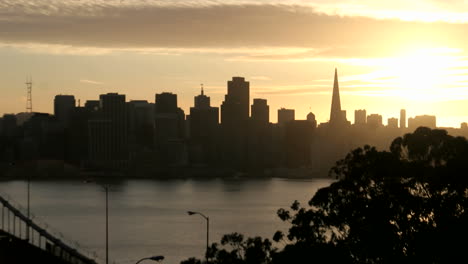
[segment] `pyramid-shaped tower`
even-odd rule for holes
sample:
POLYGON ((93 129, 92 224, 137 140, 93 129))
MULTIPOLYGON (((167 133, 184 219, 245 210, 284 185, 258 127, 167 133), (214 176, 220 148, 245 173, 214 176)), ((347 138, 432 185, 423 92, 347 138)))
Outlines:
POLYGON ((337 70, 335 67, 334 83, 333 86, 333 91, 331 107, 330 120, 330 124, 339 124, 343 123, 344 120, 343 115, 341 108, 338 79, 337 70))

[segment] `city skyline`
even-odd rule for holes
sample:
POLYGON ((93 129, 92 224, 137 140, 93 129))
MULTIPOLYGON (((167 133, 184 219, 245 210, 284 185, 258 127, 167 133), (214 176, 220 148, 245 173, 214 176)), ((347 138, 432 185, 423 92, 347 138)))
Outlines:
POLYGON ((258 0, 232 1, 100 1, 96 0, 76 1, 47 0, 40 4, 27 1, 0 2, 5 19, 0 21, 0 54, 3 58, 0 65, 3 75, 0 85, 2 92, 0 114, 23 112, 26 104, 25 80, 31 75, 33 82, 34 111, 52 113, 51 102, 56 94, 72 94, 83 102, 109 92, 125 93, 130 100, 142 99, 152 101, 154 93, 171 92, 179 95, 179 105, 187 114, 192 104, 192 98, 199 93, 199 84, 203 83, 213 105, 221 105, 226 81, 232 76, 242 76, 250 81, 252 89, 251 98, 267 98, 271 110, 271 120, 276 120, 276 108, 295 108, 296 116, 304 118, 312 110, 320 123, 329 120, 330 86, 332 82, 330 73, 335 67, 339 68, 342 108, 349 111, 364 108, 370 113, 380 113, 384 119, 399 117, 399 109, 406 109, 409 116, 428 114, 437 116, 440 127, 459 127, 460 123, 468 121, 468 80, 467 39, 464 35, 466 29, 468 6, 464 2, 415 1, 410 4, 400 1, 384 2, 362 1, 358 4, 345 0, 328 2, 318 1, 262 1, 258 0))
MULTIPOLYGON (((364 120, 370 117, 376 117, 380 118, 379 124, 393 127, 394 125, 387 122, 391 120, 397 121, 397 127, 406 127, 406 125, 402 126, 401 119, 405 116, 404 124, 408 124, 409 120, 423 116, 427 116, 434 117, 434 124, 436 124, 435 118, 437 118, 437 124, 440 124, 437 115, 430 115, 426 113, 415 115, 417 114, 406 116, 406 110, 407 109, 399 109, 400 113, 397 115, 386 117, 380 113, 370 112, 364 107, 356 109, 342 109, 341 106, 338 76, 338 69, 335 67, 331 97, 331 111, 329 111, 329 117, 335 116, 335 118, 329 118, 325 121, 317 120, 317 125, 329 123, 332 119, 336 120, 340 119, 342 114, 344 114, 343 119, 351 124, 360 124, 361 116, 355 116, 364 113, 364 120), (404 116, 401 114, 401 110, 405 112, 404 116)), ((288 120, 307 120, 309 114, 316 115, 311 107, 305 116, 296 115, 296 110, 294 107, 289 109, 282 107, 275 109, 268 107, 267 112, 269 122, 274 124, 281 123, 280 118, 278 115, 280 111, 292 111, 292 117, 289 117, 288 120)), ((46 113, 52 115, 57 112, 57 101, 58 96, 62 100, 68 101, 69 106, 72 99, 75 107, 85 107, 87 103, 95 103, 97 96, 88 100, 83 101, 72 94, 58 94, 54 96, 52 107, 52 111, 46 113)), ((188 119, 191 110, 199 104, 207 104, 210 108, 210 96, 205 95, 205 91, 204 84, 200 84, 199 90, 199 94, 193 96, 194 100, 187 111, 181 106, 178 107, 183 110, 188 119), (208 100, 206 103, 199 100, 208 100)), ((147 100, 139 98, 127 99, 125 94, 120 94, 117 92, 109 92, 98 95, 101 97, 105 95, 115 94, 123 97, 126 103, 137 103, 142 102, 155 104, 156 100, 147 100)), ((261 100, 268 104, 268 98, 256 98, 246 99, 250 103, 245 104, 253 107, 256 101, 261 100)), ((179 102, 176 94, 171 91, 162 91, 159 95, 175 95, 175 105, 179 102)), ((457 126, 452 127, 448 126, 438 125, 432 127, 451 128, 460 128, 462 124, 467 122, 463 121, 457 126)), ((17 113, 4 113, 4 115, 24 113, 28 112, 28 108, 29 104, 26 104, 26 111, 22 111, 17 113)), ((245 77, 236 76, 232 79, 240 79, 245 80, 245 77)), ((247 118, 254 118, 250 112, 247 118)), ((58 120, 66 118, 65 117, 57 116, 58 120)), ((219 108, 224 104, 222 103, 217 106, 212 106, 219 108)), ((228 89, 231 81, 227 80, 228 89)), ((221 119, 221 114, 217 113, 219 119, 221 119)), ((42 113, 44 112, 33 111, 33 113, 42 113)), ((249 79, 245 81, 250 84, 249 79)), ((153 97, 158 96, 157 92, 153 97)))

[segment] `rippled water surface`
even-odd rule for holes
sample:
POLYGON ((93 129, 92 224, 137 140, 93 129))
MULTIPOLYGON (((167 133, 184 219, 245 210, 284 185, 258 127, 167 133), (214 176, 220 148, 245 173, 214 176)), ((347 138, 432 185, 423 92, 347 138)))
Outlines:
MULTIPOLYGON (((190 210, 202 212, 210 218, 210 242, 218 242, 224 233, 239 232, 247 236, 260 236, 270 239, 276 230, 283 230, 287 227, 276 215, 276 209, 288 207, 295 199, 305 204, 319 188, 329 185, 333 181, 329 179, 319 179, 303 180, 274 178, 274 179, 228 180, 215 179, 205 180, 128 180, 109 183, 109 253, 110 263, 134 263, 140 258, 155 255, 165 255, 165 260, 161 263, 177 263, 192 256, 203 258, 206 244, 206 221, 199 215, 189 216, 186 211, 190 210)), ((56 233, 61 233, 66 239, 76 241, 85 251, 96 252, 99 256, 98 263, 104 263, 105 249, 105 190, 95 183, 84 183, 80 181, 32 181, 31 186, 31 212, 36 216, 35 220, 43 225, 47 224, 56 233)), ((12 199, 14 203, 26 206, 26 181, 0 182, 0 193, 12 199)))

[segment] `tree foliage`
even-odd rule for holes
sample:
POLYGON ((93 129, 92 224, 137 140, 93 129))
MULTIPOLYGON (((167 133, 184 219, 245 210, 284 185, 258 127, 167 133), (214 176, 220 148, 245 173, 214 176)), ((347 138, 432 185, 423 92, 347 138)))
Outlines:
POLYGON ((260 238, 256 238, 257 243, 246 243, 240 234, 222 239, 222 245, 231 244, 231 251, 215 249, 211 257, 214 263, 255 263, 247 261, 255 259, 260 263, 311 263, 315 262, 350 263, 468 263, 468 255, 463 251, 468 245, 466 241, 468 234, 468 142, 465 138, 449 136, 446 131, 420 127, 415 132, 395 139, 390 146, 390 152, 377 150, 369 146, 353 150, 344 159, 337 162, 329 173, 338 180, 329 186, 319 190, 309 202, 307 207, 303 207, 296 200, 289 209, 279 209, 277 213, 280 219, 291 224, 287 233, 278 232, 273 236, 273 240, 284 244, 281 250, 272 247, 270 243, 265 246, 260 238), (246 254, 251 249, 256 251, 255 258, 248 258, 246 254))

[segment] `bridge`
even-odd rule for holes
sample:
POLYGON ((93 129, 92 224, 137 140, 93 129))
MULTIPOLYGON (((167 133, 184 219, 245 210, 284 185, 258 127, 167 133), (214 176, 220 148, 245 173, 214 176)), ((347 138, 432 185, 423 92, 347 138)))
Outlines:
POLYGON ((2 206, 1 213, 0 246, 0 263, 19 264, 27 263, 74 264, 97 264, 93 259, 89 258, 56 237, 35 223, 16 208, 7 200, 0 196, 0 202, 2 206))

